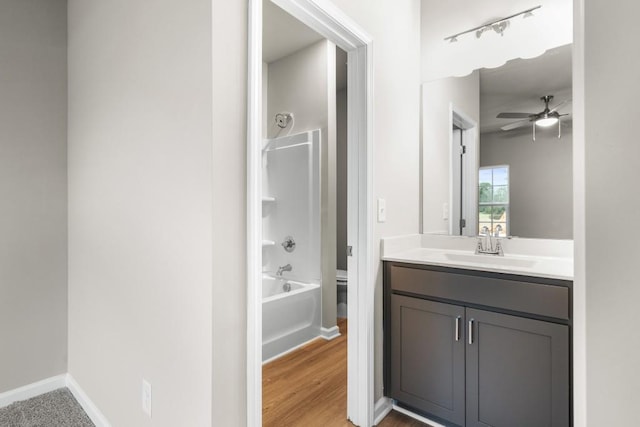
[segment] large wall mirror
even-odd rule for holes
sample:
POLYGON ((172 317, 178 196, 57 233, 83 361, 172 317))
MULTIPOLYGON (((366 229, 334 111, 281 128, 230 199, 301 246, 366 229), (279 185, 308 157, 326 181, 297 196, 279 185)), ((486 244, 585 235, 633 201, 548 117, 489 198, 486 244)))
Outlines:
POLYGON ((423 61, 422 111, 422 232, 472 236, 489 233, 493 236, 562 239, 572 239, 572 55, 572 1, 560 0, 533 3, 523 1, 493 0, 474 6, 461 18, 454 5, 447 5, 430 0, 423 0, 422 33, 423 61))

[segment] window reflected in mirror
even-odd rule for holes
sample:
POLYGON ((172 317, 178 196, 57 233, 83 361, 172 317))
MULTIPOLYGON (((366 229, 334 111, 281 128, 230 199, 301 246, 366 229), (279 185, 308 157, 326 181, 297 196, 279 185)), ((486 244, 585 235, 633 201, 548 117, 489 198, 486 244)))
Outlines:
POLYGON ((479 168, 478 215, 478 229, 483 236, 488 234, 498 237, 505 237, 509 235, 509 165, 502 165, 500 166, 491 166, 479 168))

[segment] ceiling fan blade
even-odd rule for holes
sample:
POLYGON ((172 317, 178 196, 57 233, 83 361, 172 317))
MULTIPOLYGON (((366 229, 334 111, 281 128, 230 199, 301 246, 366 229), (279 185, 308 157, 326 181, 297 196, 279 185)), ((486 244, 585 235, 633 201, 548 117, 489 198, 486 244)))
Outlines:
POLYGON ((503 112, 498 114, 496 117, 499 118, 507 118, 511 119, 516 118, 528 118, 532 115, 531 113, 511 112, 503 112))
POLYGON ((507 131, 526 126, 531 122, 528 118, 527 120, 522 120, 511 123, 506 125, 500 128, 504 131, 507 131))
POLYGON ((571 99, 568 99, 564 101, 555 106, 554 108, 550 110, 550 112, 554 112, 558 110, 560 108, 572 101, 571 99))

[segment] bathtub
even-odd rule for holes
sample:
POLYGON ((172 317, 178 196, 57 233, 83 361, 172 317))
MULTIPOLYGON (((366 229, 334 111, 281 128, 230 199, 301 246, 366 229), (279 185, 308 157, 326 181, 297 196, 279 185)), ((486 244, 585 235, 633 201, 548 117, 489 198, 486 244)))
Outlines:
POLYGON ((266 362, 276 358, 319 336, 321 315, 320 310, 321 297, 319 284, 308 283, 263 275, 262 304, 262 361, 266 362), (285 291, 283 287, 287 282, 290 286, 290 291, 285 291))

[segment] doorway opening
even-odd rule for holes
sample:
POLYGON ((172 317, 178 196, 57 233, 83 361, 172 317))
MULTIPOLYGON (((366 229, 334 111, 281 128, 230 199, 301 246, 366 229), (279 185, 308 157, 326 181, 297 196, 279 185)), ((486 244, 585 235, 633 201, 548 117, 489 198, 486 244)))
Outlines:
MULTIPOLYGON (((275 5, 325 39, 316 43, 319 50, 328 52, 333 45, 333 61, 330 54, 324 57, 329 60, 323 69, 335 68, 335 46, 345 51, 349 66, 346 72, 347 90, 347 135, 346 238, 349 254, 347 258, 347 315, 349 319, 347 339, 347 384, 346 415, 355 425, 373 425, 373 293, 364 291, 372 281, 373 273, 371 191, 371 75, 370 38, 336 8, 318 5, 315 1, 250 0, 250 14, 248 120, 248 312, 248 425, 262 425, 262 363, 266 356, 277 357, 281 352, 270 347, 274 341, 272 325, 264 323, 267 305, 263 294, 270 285, 288 294, 304 295, 307 306, 302 312, 307 317, 294 323, 311 327, 300 337, 304 345, 307 332, 318 331, 326 339, 339 336, 336 323, 336 227, 334 218, 333 245, 325 245, 331 238, 322 240, 323 226, 326 222, 322 214, 323 191, 332 186, 322 177, 322 169, 327 166, 329 151, 322 141, 329 136, 330 123, 303 123, 306 104, 294 109, 283 104, 268 106, 270 102, 265 94, 265 85, 277 85, 268 79, 273 68, 264 66, 263 47, 263 11, 275 5), (264 218, 271 213, 297 209, 291 203, 303 200, 307 212, 298 209, 297 231, 285 232, 278 221, 264 218), (333 325, 324 323, 322 314, 333 304, 333 325), (294 172, 296 177, 281 178, 267 169, 294 172), (333 256, 322 256, 323 248, 333 246, 333 256), (309 263, 310 257, 322 260, 319 269, 309 263), (323 282, 332 284, 333 289, 325 294, 321 287, 323 282), (266 193, 265 188, 276 191, 280 196, 266 193), (265 122, 274 126, 272 136, 265 122), (321 223, 319 234, 313 226, 321 223), (305 254, 297 258, 294 266, 293 255, 305 254), (304 275, 311 280, 298 280, 304 275), (320 303, 313 302, 314 296, 320 303)), ((278 92, 296 95, 299 91, 294 88, 295 78, 287 78, 286 71, 278 92)), ((289 26, 281 26, 279 33, 283 33, 289 26)), ((336 202, 331 210, 335 219, 336 202)), ((331 116, 328 104, 325 116, 331 116)), ((337 94, 334 80, 333 97, 337 94)), ((335 115, 336 103, 332 107, 335 115)))
MULTIPOLYGON (((452 187, 450 191, 451 198, 449 204, 451 211, 449 226, 449 235, 477 236, 477 208, 478 178, 476 173, 479 162, 477 123, 462 111, 452 106, 450 114, 451 126, 450 140, 451 166, 451 177, 450 182, 452 187)), ((449 209, 445 206, 443 210, 443 218, 447 218, 449 209)))

